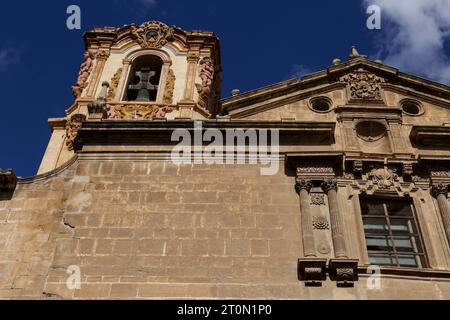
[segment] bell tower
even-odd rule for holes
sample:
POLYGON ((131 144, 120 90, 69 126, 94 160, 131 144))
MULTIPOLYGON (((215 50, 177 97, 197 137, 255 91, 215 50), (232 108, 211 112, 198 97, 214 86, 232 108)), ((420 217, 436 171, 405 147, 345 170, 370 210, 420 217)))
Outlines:
POLYGON ((59 119, 48 119, 52 135, 39 169, 38 174, 49 172, 67 162, 75 154, 77 131, 84 121, 132 121, 136 120, 147 121, 163 120, 170 121, 181 119, 205 119, 215 117, 218 110, 222 72, 219 39, 210 31, 195 31, 187 32, 175 26, 171 27, 159 21, 151 21, 138 25, 132 24, 118 28, 108 27, 95 29, 84 34, 85 53, 75 83, 72 87, 75 102, 66 111, 66 117, 59 119))

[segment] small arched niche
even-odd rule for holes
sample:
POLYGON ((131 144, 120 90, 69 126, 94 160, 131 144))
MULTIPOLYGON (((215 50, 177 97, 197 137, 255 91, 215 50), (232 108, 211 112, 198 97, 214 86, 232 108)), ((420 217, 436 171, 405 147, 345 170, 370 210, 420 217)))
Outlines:
POLYGON ((162 76, 164 61, 158 56, 149 54, 147 55, 143 55, 138 57, 133 60, 131 66, 128 76, 128 80, 124 92, 123 100, 126 101, 151 102, 157 102, 158 98, 158 92, 162 89, 160 84, 162 76))

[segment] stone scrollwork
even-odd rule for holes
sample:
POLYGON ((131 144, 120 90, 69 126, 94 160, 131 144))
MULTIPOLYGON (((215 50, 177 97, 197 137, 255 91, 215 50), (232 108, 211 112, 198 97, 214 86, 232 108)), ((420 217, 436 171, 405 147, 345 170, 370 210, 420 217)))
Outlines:
POLYGON ((82 122, 86 120, 86 116, 82 114, 74 114, 66 124, 66 144, 70 152, 74 150, 74 143, 78 133, 79 129, 81 128, 82 122))
POLYGON ((167 80, 164 94, 163 99, 164 104, 170 105, 173 103, 173 99, 175 84, 176 78, 173 69, 169 69, 167 77, 167 80))
POLYGON ((174 29, 170 27, 163 23, 156 21, 149 21, 151 22, 146 22, 139 26, 133 25, 131 27, 131 33, 133 38, 140 44, 142 48, 160 48, 164 46, 167 42, 173 39, 174 33, 174 29))
POLYGON ((115 97, 117 88, 119 84, 120 79, 122 74, 123 68, 119 68, 116 72, 111 79, 111 83, 108 91, 107 98, 109 100, 113 100, 115 97))
POLYGON ((201 84, 195 84, 199 95, 199 103, 202 107, 207 108, 208 106, 209 99, 213 84, 215 72, 213 59, 206 57, 199 62, 200 66, 200 72, 201 84))
POLYGON ((383 190, 389 189, 395 186, 395 183, 399 180, 399 176, 396 174, 394 169, 383 168, 379 168, 377 169, 372 169, 372 171, 368 174, 368 178, 371 179, 374 184, 375 185, 380 189, 385 189, 383 190))
POLYGON ((385 80, 375 75, 360 68, 352 73, 348 74, 341 79, 348 84, 351 99, 362 100, 382 100, 381 93, 381 85, 385 80))
POLYGON ((159 118, 165 118, 166 114, 172 112, 172 108, 165 106, 150 105, 128 104, 118 104, 114 105, 108 104, 106 108, 107 119, 137 120, 151 120, 159 118))

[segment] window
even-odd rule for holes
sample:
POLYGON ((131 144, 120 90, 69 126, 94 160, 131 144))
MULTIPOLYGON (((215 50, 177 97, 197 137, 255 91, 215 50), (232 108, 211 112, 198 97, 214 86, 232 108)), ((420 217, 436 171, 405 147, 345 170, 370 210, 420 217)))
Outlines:
POLYGON ((163 60, 159 57, 152 55, 145 55, 137 58, 133 61, 129 76, 124 98, 125 101, 156 102, 163 63, 163 60))
POLYGON ((389 199, 362 197, 360 201, 365 234, 366 244, 370 263, 376 265, 382 265, 404 267, 426 268, 426 258, 423 247, 424 248, 416 220, 413 206, 411 200, 389 199))

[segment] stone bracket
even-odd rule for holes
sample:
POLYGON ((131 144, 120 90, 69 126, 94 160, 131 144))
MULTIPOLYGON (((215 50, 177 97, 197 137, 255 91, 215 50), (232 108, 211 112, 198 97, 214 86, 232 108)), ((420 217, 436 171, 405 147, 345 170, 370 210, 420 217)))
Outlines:
POLYGON ((313 287, 317 287, 322 285, 322 281, 326 280, 326 269, 327 259, 313 258, 302 258, 298 260, 298 272, 299 280, 305 282, 305 286, 313 287))
POLYGON ((357 276, 358 260, 348 259, 331 259, 329 262, 329 271, 330 279, 337 282, 337 287, 353 287, 356 280, 357 282, 357 276))
POLYGON ((15 190, 17 183, 18 179, 13 170, 12 169, 4 170, 0 169, 0 191, 3 191, 12 192, 15 190))
POLYGON ((338 287, 342 288, 354 286, 354 282, 358 280, 358 264, 359 260, 351 259, 334 259, 328 260, 324 258, 317 258, 300 258, 298 261, 298 276, 299 280, 305 282, 305 286, 310 287, 318 287, 322 286, 322 282, 326 280, 328 274, 331 281, 336 281, 338 287))

